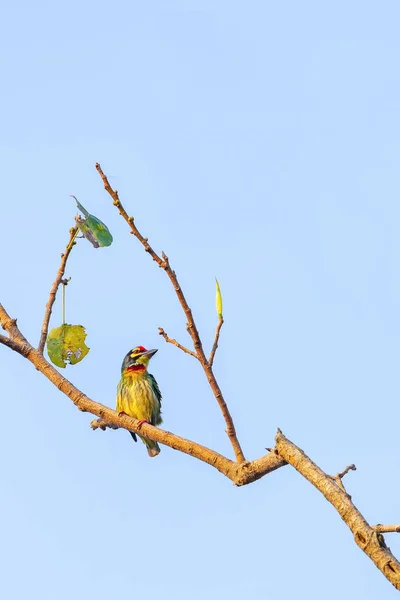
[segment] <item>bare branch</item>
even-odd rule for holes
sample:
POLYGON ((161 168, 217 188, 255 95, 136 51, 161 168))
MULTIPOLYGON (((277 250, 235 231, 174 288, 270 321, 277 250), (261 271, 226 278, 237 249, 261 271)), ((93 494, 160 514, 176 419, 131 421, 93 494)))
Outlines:
POLYGON ((276 450, 280 456, 290 464, 305 478, 321 492, 324 496, 336 509, 343 520, 353 533, 355 542, 369 557, 384 575, 396 588, 400 591, 400 564, 384 543, 383 536, 370 526, 352 502, 348 494, 332 481, 332 478, 320 469, 303 451, 290 441, 278 430, 276 437, 276 450))
POLYGON ((6 336, 2 335, 0 335, 0 343, 12 349, 13 350, 18 352, 21 346, 21 343, 6 336))
POLYGON ((43 354, 44 349, 48 333, 49 324, 53 306, 55 301, 57 292, 64 275, 67 261, 74 244, 74 241, 78 232, 78 225, 70 229, 70 237, 68 243, 64 252, 61 256, 61 263, 55 279, 51 288, 45 310, 45 313, 42 326, 40 339, 38 347, 38 351, 43 354))
POLYGON ((190 350, 178 342, 174 339, 168 337, 168 335, 164 330, 164 329, 159 327, 159 335, 163 336, 166 342, 174 345, 184 352, 192 356, 197 359, 198 359, 196 353, 190 350))
MULTIPOLYGON (((3 329, 7 331, 12 341, 16 341, 23 344, 27 342, 26 338, 22 334, 19 329, 17 325, 17 320, 10 317, 10 316, 0 303, 0 323, 3 329)), ((10 343, 5 341, 7 339, 4 335, 2 343, 11 347, 10 343)))
MULTIPOLYGON (((0 341, 26 358, 61 391, 72 400, 79 410, 92 413, 100 418, 91 423, 92 429, 122 428, 142 434, 165 445, 194 457, 212 466, 231 480, 237 486, 246 485, 287 464, 291 465, 305 478, 316 487, 335 508, 353 533, 356 544, 366 553, 385 576, 396 588, 400 590, 400 564, 386 545, 382 533, 392 531, 400 532, 400 525, 378 525, 371 527, 354 505, 347 493, 338 486, 332 477, 322 471, 303 451, 290 441, 278 429, 275 448, 266 455, 251 462, 234 462, 214 451, 189 440, 145 423, 141 424, 135 419, 126 415, 120 415, 115 411, 90 399, 59 373, 44 357, 41 353, 27 342, 18 328, 15 320, 11 319, 5 310, 0 304, 0 323, 12 331, 17 340, 10 340, 5 336, 0 336, 0 341)), ((337 476, 340 480, 354 466, 351 465, 337 476)))
POLYGON ((192 338, 197 357, 200 362, 208 380, 215 397, 219 405, 227 426, 226 431, 229 438, 235 454, 236 460, 240 462, 244 462, 245 458, 236 434, 234 423, 220 388, 215 377, 212 369, 205 355, 197 328, 192 313, 181 288, 175 272, 171 269, 168 258, 163 252, 161 258, 148 243, 148 238, 143 237, 135 225, 133 216, 128 216, 119 198, 118 192, 111 187, 106 176, 97 162, 95 166, 103 181, 104 187, 113 199, 113 203, 118 209, 121 215, 129 225, 132 233, 141 243, 146 251, 158 265, 161 268, 165 271, 170 280, 187 319, 187 330, 192 338))
POLYGON ((101 418, 99 429, 109 425, 113 428, 121 428, 145 435, 151 439, 199 459, 204 462, 213 466, 228 477, 233 480, 237 471, 233 468, 237 464, 218 453, 201 445, 145 423, 138 427, 139 421, 126 415, 119 415, 116 411, 92 400, 59 373, 44 357, 39 351, 28 343, 13 349, 25 357, 48 379, 61 391, 72 400, 79 410, 83 412, 88 412, 101 418))
POLYGON ((224 322, 224 320, 222 316, 219 319, 216 329, 213 346, 210 355, 210 356, 208 361, 211 368, 213 365, 214 360, 216 351, 218 347, 219 338, 221 329, 224 322))
MULTIPOLYGON (((272 453, 252 462, 235 462, 208 448, 164 430, 145 423, 138 427, 139 421, 127 415, 120 415, 114 410, 90 399, 57 371, 44 357, 41 353, 25 340, 24 344, 20 342, 6 343, 9 347, 26 358, 48 379, 61 391, 72 400, 80 411, 92 413, 100 419, 91 422, 92 429, 121 428, 138 433, 181 452, 192 456, 212 466, 226 476, 237 486, 247 485, 286 464, 281 458, 272 453)), ((0 323, 3 323, 3 319, 11 320, 4 308, 0 305, 0 323)), ((5 342, 8 338, 1 336, 0 343, 5 342)), ((18 334, 22 337, 22 335, 17 328, 18 334)))
POLYGON ((346 467, 342 472, 336 474, 336 476, 328 476, 345 492, 347 491, 346 490, 342 480, 345 475, 351 470, 357 470, 355 465, 351 464, 346 467))
POLYGON ((374 526, 371 527, 378 533, 400 533, 400 525, 386 525, 378 524, 374 526))
POLYGON ((356 466, 354 464, 350 464, 341 472, 336 475, 339 479, 341 479, 351 470, 355 471, 356 470, 357 470, 356 466))

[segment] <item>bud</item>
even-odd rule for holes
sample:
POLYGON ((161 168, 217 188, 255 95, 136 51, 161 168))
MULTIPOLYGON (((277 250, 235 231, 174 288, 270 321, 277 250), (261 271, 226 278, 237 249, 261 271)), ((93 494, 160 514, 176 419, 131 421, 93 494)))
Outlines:
POLYGON ((217 314, 219 319, 222 319, 222 314, 223 308, 222 297, 220 288, 217 278, 216 280, 216 308, 217 314))

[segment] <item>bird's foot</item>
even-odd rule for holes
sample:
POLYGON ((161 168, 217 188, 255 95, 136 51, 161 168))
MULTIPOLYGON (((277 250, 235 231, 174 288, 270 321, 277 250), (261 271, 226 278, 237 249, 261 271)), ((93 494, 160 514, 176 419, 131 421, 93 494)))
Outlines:
POLYGON ((149 424, 150 424, 149 421, 144 419, 145 420, 140 420, 137 425, 138 429, 139 427, 139 430, 144 423, 149 424))
POLYGON ((122 411, 121 410, 118 414, 119 418, 120 417, 124 415, 129 416, 126 412, 122 411))

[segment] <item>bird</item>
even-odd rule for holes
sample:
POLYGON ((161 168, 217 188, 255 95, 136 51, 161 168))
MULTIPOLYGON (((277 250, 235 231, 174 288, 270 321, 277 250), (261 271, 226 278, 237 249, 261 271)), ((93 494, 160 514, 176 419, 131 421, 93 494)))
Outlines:
MULTIPOLYGON (((139 420, 139 429, 143 423, 148 423, 154 426, 158 425, 162 423, 161 412, 161 404, 162 396, 156 380, 152 374, 148 373, 147 368, 150 360, 158 350, 157 349, 147 350, 142 346, 137 346, 126 354, 122 363, 121 370, 121 378, 117 387, 116 409, 120 414, 125 414, 139 420)), ((139 434, 137 434, 146 446, 149 456, 154 457, 160 453, 160 448, 157 442, 139 434)), ((135 432, 130 432, 135 442, 137 442, 137 438, 135 432)))

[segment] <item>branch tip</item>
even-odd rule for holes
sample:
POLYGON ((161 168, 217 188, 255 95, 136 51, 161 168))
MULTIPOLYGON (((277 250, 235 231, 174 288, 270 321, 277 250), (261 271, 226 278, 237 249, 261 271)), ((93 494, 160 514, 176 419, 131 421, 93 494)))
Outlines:
MULTIPOLYGON (((328 475, 329 478, 333 481, 347 494, 347 492, 345 488, 342 480, 345 475, 349 473, 350 470, 357 470, 355 465, 354 464, 350 464, 341 472, 336 474, 336 476, 332 476, 328 475)), ((351 498, 351 496, 348 497, 351 498)))
POLYGON ((44 349, 48 333, 49 324, 53 307, 60 284, 66 285, 70 279, 63 279, 68 258, 75 243, 75 239, 79 230, 77 225, 69 230, 70 238, 67 244, 65 251, 61 256, 61 263, 50 291, 48 300, 46 305, 38 348, 38 351, 43 354, 44 349), (67 281, 67 283, 63 282, 67 281))
POLYGON ((185 353, 189 354, 195 358, 198 358, 197 354, 181 344, 174 339, 168 337, 168 335, 164 330, 163 328, 159 327, 158 330, 159 335, 160 335, 164 338, 167 343, 170 343, 174 345, 185 353))

